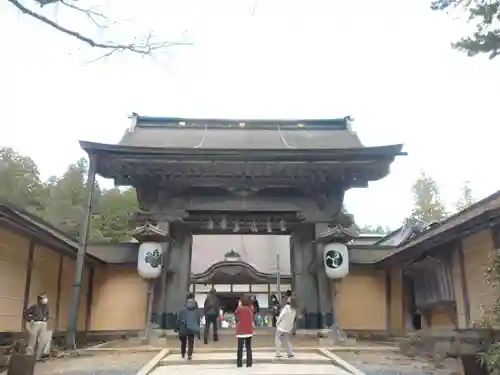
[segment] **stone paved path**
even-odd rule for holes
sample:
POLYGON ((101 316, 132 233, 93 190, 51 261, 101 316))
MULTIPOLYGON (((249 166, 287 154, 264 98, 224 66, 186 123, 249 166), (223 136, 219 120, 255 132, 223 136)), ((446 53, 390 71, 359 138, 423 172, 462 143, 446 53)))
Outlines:
POLYGON ((38 363, 35 368, 35 375, 133 375, 142 367, 154 357, 158 353, 154 352, 152 353, 131 353, 109 354, 102 354, 90 356, 70 357, 52 360, 42 363, 38 363))
POLYGON ((368 375, 421 375, 425 374, 434 375, 455 375, 464 373, 460 362, 454 359, 448 359, 441 363, 438 369, 431 359, 419 358, 412 359, 397 353, 343 352, 334 353, 368 375))

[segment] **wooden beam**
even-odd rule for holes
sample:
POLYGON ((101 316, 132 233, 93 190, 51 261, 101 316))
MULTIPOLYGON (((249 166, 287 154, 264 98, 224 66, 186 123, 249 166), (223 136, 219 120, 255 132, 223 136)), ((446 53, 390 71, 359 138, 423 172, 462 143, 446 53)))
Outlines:
POLYGON ((463 246, 463 241, 459 239, 457 247, 458 255, 460 270, 460 280, 463 299, 464 308, 465 324, 465 328, 469 328, 470 324, 471 316, 469 295, 466 275, 464 255, 463 246))
POLYGON ((29 306, 30 289, 31 285, 32 275, 34 256, 35 248, 35 240, 31 237, 29 244, 28 252, 27 269, 25 283, 24 297, 23 306, 24 309, 23 314, 24 316, 24 312, 29 306))
POLYGON ((62 277, 63 273, 64 257, 61 253, 59 258, 58 273, 57 286, 56 307, 55 326, 54 330, 57 331, 59 326, 60 312, 60 303, 62 291, 62 277))

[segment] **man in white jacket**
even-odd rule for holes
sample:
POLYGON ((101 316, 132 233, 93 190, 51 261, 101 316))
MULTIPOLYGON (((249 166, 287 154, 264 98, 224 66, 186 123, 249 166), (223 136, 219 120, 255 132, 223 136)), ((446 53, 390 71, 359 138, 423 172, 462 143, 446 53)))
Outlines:
POLYGON ((289 300, 289 302, 282 309, 276 323, 276 333, 275 337, 276 355, 277 358, 281 358, 281 344, 285 340, 287 349, 287 354, 288 358, 294 358, 293 350, 291 342, 291 334, 293 330, 296 317, 296 312, 297 308, 296 297, 292 295, 289 300))

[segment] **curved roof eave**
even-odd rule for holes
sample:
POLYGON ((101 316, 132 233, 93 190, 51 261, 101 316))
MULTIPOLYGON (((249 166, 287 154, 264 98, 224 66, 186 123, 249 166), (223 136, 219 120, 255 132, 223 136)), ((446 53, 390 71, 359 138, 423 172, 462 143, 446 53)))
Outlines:
POLYGON ((268 273, 264 273, 256 269, 251 265, 246 262, 242 261, 221 261, 211 265, 208 269, 200 273, 192 274, 192 278, 206 278, 211 276, 217 272, 220 268, 229 267, 237 267, 244 268, 254 275, 258 278, 267 278, 274 275, 268 273))
POLYGON ((347 149, 243 149, 214 149, 192 148, 171 148, 149 147, 127 146, 100 143, 84 141, 79 141, 81 147, 87 154, 93 155, 125 156, 131 154, 144 157, 148 156, 177 155, 205 155, 210 154, 214 156, 230 156, 254 154, 261 156, 266 156, 266 154, 272 154, 275 158, 276 154, 291 155, 325 156, 347 156, 352 155, 370 157, 394 157, 407 155, 407 153, 402 151, 403 144, 388 145, 384 146, 355 148, 347 149))

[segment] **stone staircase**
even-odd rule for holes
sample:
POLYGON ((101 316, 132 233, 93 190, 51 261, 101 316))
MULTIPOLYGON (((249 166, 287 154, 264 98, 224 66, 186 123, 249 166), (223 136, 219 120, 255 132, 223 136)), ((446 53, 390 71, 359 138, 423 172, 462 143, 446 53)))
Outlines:
MULTIPOLYGON (((333 342, 329 337, 320 337, 329 335, 316 331, 297 331, 296 335, 292 337, 293 346, 297 348, 307 348, 328 347, 333 345, 333 342)), ((204 347, 208 349, 227 348, 235 347, 236 343, 235 329, 221 329, 219 332, 219 341, 214 343, 211 334, 208 338, 208 344, 204 344, 203 337, 195 340, 195 346, 200 347, 204 347)), ((267 348, 274 347, 274 329, 259 329, 254 332, 252 343, 253 348, 267 348)), ((167 348, 176 348, 179 344, 177 336, 174 332, 166 331, 164 333, 167 348)), ((356 343, 356 339, 348 339, 344 341, 344 345, 352 345, 356 343)))
MULTIPOLYGON (((274 351, 270 348, 255 348, 253 352, 253 367, 244 371, 250 374, 298 374, 302 375, 309 374, 358 375, 364 375, 362 372, 325 349, 295 349, 295 358, 289 358, 285 355, 281 358, 276 358, 274 351)), ((236 369, 236 350, 222 349, 201 350, 197 352, 196 347, 192 359, 188 360, 181 357, 178 350, 170 350, 165 357, 160 360, 156 368, 152 371, 150 375, 174 375, 188 372, 192 375, 202 374, 207 375, 215 374, 220 375, 233 374, 236 369)), ((245 367, 246 361, 244 356, 243 364, 245 367)))

